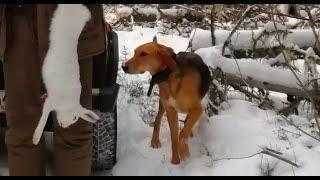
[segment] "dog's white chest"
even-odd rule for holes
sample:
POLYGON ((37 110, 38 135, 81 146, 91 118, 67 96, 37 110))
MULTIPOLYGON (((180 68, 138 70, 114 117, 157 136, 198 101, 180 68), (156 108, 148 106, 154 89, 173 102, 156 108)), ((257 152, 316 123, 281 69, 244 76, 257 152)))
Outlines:
POLYGON ((168 105, 174 107, 176 107, 176 100, 171 97, 170 97, 167 102, 168 102, 168 105))
POLYGON ((168 106, 173 107, 175 110, 180 111, 178 108, 177 104, 175 99, 171 97, 169 97, 169 98, 166 102, 168 106))

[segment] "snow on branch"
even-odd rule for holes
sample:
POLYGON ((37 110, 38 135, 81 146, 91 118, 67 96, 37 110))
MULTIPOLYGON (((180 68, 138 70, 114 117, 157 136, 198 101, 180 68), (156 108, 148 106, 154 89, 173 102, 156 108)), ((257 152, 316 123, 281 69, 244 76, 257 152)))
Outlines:
MULTIPOLYGON (((231 45, 234 50, 252 50, 254 43, 254 39, 251 37, 259 37, 265 30, 270 31, 275 28, 268 23, 267 29, 263 28, 254 30, 239 30, 231 36, 231 45)), ((294 44, 302 48, 314 47, 316 41, 313 33, 311 29, 301 29, 297 30, 292 30, 285 36, 283 36, 283 44, 287 45, 294 44)), ((194 37, 191 42, 192 44, 192 49, 195 50, 202 48, 206 48, 212 46, 211 41, 211 32, 208 30, 196 29, 191 32, 190 37, 194 37)), ((217 45, 222 44, 226 41, 231 31, 225 30, 215 30, 216 43, 217 45)), ((265 42, 260 42, 262 41, 257 42, 256 48, 265 48, 276 47, 280 44, 271 39, 266 39, 265 42)), ((276 27, 280 29, 285 30, 284 27, 278 26, 276 27)), ((319 29, 315 30, 319 32, 319 29)))
POLYGON ((248 6, 246 10, 244 11, 242 15, 238 21, 236 25, 233 29, 228 36, 228 37, 224 43, 223 46, 222 50, 222 54, 224 54, 225 50, 226 47, 230 44, 231 40, 231 38, 236 31, 239 27, 242 22, 246 17, 249 13, 252 7, 253 6, 248 6))
MULTIPOLYGON (((227 78, 228 83, 234 83, 244 85, 249 85, 249 86, 288 94, 303 97, 307 97, 303 89, 300 85, 299 82, 295 76, 290 70, 278 67, 272 67, 266 63, 262 63, 255 61, 252 59, 232 59, 221 56, 221 47, 214 46, 207 48, 202 48, 194 52, 201 56, 206 64, 214 69, 219 68, 224 72, 227 78)), ((296 74, 306 87, 305 88, 312 93, 312 87, 308 82, 308 78, 304 75, 297 72, 296 74)))

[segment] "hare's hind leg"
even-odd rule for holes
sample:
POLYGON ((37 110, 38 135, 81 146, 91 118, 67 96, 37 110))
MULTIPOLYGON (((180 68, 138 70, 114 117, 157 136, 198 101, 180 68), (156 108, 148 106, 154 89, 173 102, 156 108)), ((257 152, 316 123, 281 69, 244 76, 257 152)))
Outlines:
POLYGON ((80 113, 79 117, 80 117, 84 120, 89 122, 94 123, 101 118, 92 111, 85 108, 82 108, 82 111, 80 113))
POLYGON ((33 137, 33 144, 37 145, 38 144, 40 140, 44 129, 50 112, 52 111, 52 108, 50 104, 49 99, 46 99, 43 106, 43 109, 41 117, 35 130, 33 137))

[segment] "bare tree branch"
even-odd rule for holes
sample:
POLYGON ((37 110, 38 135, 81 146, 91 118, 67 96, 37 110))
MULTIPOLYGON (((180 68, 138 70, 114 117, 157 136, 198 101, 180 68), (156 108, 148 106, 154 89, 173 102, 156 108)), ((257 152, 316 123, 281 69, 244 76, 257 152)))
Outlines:
POLYGON ((261 98, 258 96, 250 92, 242 87, 238 84, 235 84, 231 83, 230 86, 234 88, 234 89, 239 91, 243 93, 250 98, 254 98, 260 101, 261 101, 261 98))
POLYGON ((227 39, 224 43, 222 50, 222 55, 224 55, 225 49, 229 44, 231 42, 231 38, 232 36, 240 26, 244 19, 246 18, 253 6, 251 4, 250 7, 249 5, 245 11, 244 11, 242 15, 238 21, 236 25, 233 29, 229 35, 227 39))
POLYGON ((288 17, 292 18, 299 19, 307 21, 309 21, 309 18, 307 18, 299 16, 289 15, 290 14, 285 14, 278 12, 277 13, 268 11, 258 11, 259 13, 263 13, 272 15, 281 16, 288 17))
MULTIPOLYGON (((320 134, 320 124, 318 118, 318 113, 316 107, 315 97, 310 93, 309 92, 304 85, 297 75, 295 71, 294 71, 292 67, 289 63, 289 61, 284 51, 282 51, 283 57, 284 57, 287 64, 290 70, 294 75, 299 83, 301 87, 304 91, 305 94, 307 95, 311 102, 311 104, 314 110, 314 116, 317 126, 318 130, 318 134, 320 134)), ((273 21, 273 23, 277 32, 276 34, 279 42, 280 46, 283 46, 281 42, 281 39, 279 34, 278 31, 274 17, 272 17, 273 21)), ((317 91, 317 89, 313 88, 316 89, 313 91, 317 91)))
POLYGON ((313 136, 302 129, 293 123, 284 116, 282 115, 280 115, 283 119, 291 125, 295 127, 297 129, 306 135, 320 142, 320 139, 316 137, 313 136))
POLYGON ((287 163, 293 166, 298 167, 299 167, 299 165, 289 160, 284 158, 285 157, 281 157, 282 153, 279 152, 268 148, 264 148, 263 150, 259 152, 248 156, 240 157, 229 157, 225 158, 213 159, 212 162, 224 160, 234 160, 245 159, 253 157, 257 155, 262 154, 268 155, 275 158, 287 163))
POLYGON ((316 43, 316 47, 318 51, 319 53, 320 51, 320 44, 319 37, 315 30, 315 26, 314 21, 313 19, 310 11, 308 5, 305 5, 305 8, 307 13, 309 17, 309 23, 315 37, 316 43))
POLYGON ((212 15, 206 12, 201 10, 197 10, 183 5, 179 4, 173 4, 176 6, 189 10, 193 11, 200 12, 206 15, 210 16, 212 15))
POLYGON ((293 166, 298 167, 299 167, 299 165, 295 163, 280 156, 276 154, 274 154, 269 151, 263 151, 260 153, 268 155, 283 161, 293 166))
POLYGON ((225 72, 224 71, 227 80, 228 82, 228 84, 234 83, 235 84, 244 85, 250 87, 255 87, 266 90, 274 91, 278 92, 302 97, 309 98, 304 91, 300 88, 296 88, 285 86, 281 84, 273 84, 272 82, 262 81, 249 76, 245 78, 244 77, 240 77, 237 75, 231 73, 225 72))

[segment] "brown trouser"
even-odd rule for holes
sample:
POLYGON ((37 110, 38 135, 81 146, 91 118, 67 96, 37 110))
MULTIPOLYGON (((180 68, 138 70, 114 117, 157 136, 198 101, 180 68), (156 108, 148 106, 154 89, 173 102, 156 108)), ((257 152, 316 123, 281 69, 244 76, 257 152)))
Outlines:
MULTIPOLYGON (((5 56, 4 69, 6 100, 6 114, 8 127, 5 140, 7 145, 9 170, 10 175, 45 175, 45 144, 43 137, 38 146, 32 145, 32 139, 33 133, 41 115, 43 100, 40 99, 41 93, 41 65, 38 54, 35 27, 36 22, 32 13, 28 14, 21 13, 13 11, 7 14, 7 47, 5 56)), ((55 123, 54 130, 53 175, 90 175, 91 170, 92 132, 92 125, 80 119, 77 123, 68 128, 64 129, 60 127, 55 123)), ((91 108, 92 68, 92 58, 79 59, 81 82, 82 86, 81 103, 84 107, 91 108)))

